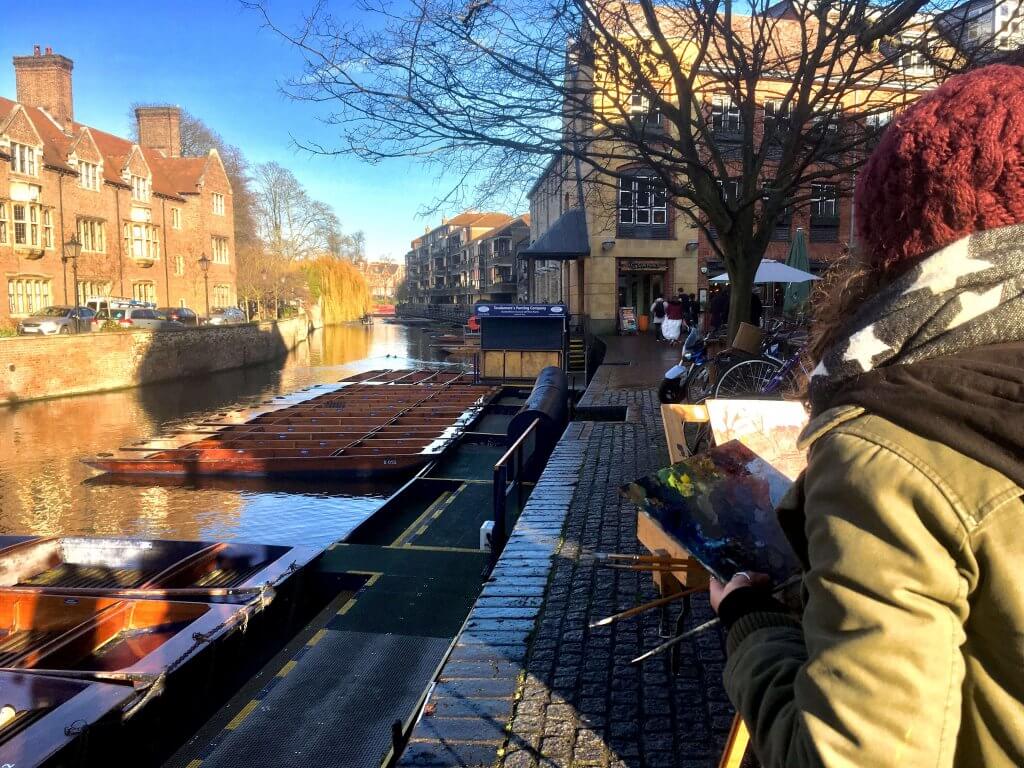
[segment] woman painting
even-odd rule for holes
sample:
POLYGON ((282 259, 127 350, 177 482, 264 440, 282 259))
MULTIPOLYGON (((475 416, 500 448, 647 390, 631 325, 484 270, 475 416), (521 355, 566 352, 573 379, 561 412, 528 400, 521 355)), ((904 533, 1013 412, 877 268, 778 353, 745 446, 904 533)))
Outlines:
POLYGON ((813 419, 802 437, 809 464, 778 512, 805 564, 802 617, 794 618, 770 598, 758 574, 741 574, 712 588, 712 601, 728 630, 727 691, 752 733, 754 748, 764 766, 1024 766, 1024 269, 1024 68, 998 64, 952 79, 908 108, 886 131, 860 177, 855 197, 861 261, 818 307, 817 361, 808 392, 813 419))

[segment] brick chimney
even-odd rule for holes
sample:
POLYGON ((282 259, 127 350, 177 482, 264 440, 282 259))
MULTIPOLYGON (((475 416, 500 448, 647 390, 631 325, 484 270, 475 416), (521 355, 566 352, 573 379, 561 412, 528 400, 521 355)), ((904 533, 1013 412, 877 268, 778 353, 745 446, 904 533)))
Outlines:
POLYGON ((48 46, 43 54, 40 50, 40 46, 36 45, 31 56, 14 56, 13 61, 16 79, 16 91, 17 101, 25 105, 44 109, 62 126, 69 129, 73 118, 73 103, 72 78, 73 60, 55 53, 48 46))
POLYGON ((136 107, 135 112, 137 121, 139 141, 140 146, 160 150, 166 157, 176 158, 181 156, 181 137, 180 133, 181 111, 179 107, 166 105, 168 106, 154 106, 136 107))

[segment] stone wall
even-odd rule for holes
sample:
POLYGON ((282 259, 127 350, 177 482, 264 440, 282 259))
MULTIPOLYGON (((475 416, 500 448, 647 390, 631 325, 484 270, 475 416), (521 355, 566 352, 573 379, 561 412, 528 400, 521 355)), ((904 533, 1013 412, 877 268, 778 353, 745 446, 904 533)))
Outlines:
POLYGON ((308 337, 309 323, 305 315, 288 320, 236 326, 209 326, 179 331, 153 332, 142 331, 97 333, 65 336, 0 338, 0 405, 30 400, 127 388, 155 382, 206 374, 267 362, 281 357, 308 337))

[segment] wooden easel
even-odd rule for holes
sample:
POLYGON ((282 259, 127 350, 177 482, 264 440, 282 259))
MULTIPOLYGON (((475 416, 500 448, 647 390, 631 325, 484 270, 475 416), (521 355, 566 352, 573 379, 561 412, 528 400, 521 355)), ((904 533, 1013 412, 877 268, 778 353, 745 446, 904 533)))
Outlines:
MULTIPOLYGON (((638 511, 637 522, 637 537, 639 542, 653 554, 688 560, 691 564, 683 572, 656 572, 652 574, 655 584, 662 595, 676 594, 688 588, 706 585, 710 579, 709 574, 692 559, 687 551, 652 518, 646 512, 638 511)), ((683 422, 707 422, 709 418, 705 407, 701 405, 673 405, 662 405, 662 413, 665 435, 671 462, 676 463, 688 457, 683 430, 683 422)), ((750 742, 749 732, 738 713, 734 718, 727 741, 719 762, 719 768, 740 768, 750 742)))

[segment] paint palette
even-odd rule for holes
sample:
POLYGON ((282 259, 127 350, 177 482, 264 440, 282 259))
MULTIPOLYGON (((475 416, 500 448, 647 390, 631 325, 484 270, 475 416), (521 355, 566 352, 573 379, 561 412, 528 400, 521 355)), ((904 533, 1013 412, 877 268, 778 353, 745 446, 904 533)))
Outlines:
POLYGON ((767 574, 775 584, 782 584, 800 571, 800 565, 777 520, 775 508, 792 483, 790 479, 739 441, 733 440, 624 486, 621 490, 719 580, 726 581, 739 571, 755 571, 767 574))

